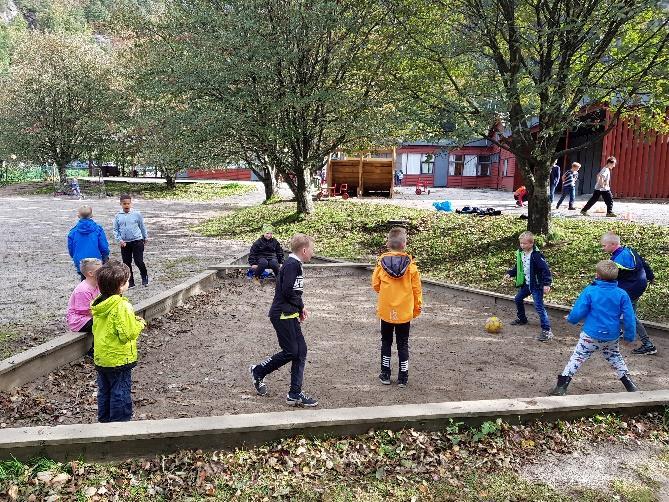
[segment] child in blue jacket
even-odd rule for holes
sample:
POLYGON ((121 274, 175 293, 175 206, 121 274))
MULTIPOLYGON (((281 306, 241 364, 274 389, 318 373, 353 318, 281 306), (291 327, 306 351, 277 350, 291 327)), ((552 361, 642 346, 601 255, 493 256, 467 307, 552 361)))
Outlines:
POLYGON ((550 292, 552 281, 552 276, 545 258, 535 245, 533 232, 526 231, 520 234, 519 239, 520 246, 516 253, 516 264, 505 274, 505 279, 515 278, 515 285, 520 289, 515 297, 515 301, 517 309, 517 318, 509 324, 514 325, 524 325, 528 323, 525 311, 524 300, 529 296, 533 297, 534 305, 540 319, 542 332, 537 339, 543 342, 549 341, 553 337, 549 317, 543 302, 544 296, 550 292))
POLYGON ((599 350, 612 367, 628 392, 639 391, 629 376, 628 369, 619 350, 620 326, 620 317, 623 316, 624 326, 624 341, 632 343, 636 336, 636 318, 629 295, 617 285, 618 267, 612 260, 599 261, 596 267, 597 279, 583 290, 567 318, 568 322, 575 324, 585 320, 578 342, 570 359, 558 379, 556 387, 551 391, 551 395, 564 395, 571 380, 580 367, 595 351, 599 350))
POLYGON ((83 205, 78 210, 79 221, 70 231, 68 235, 68 252, 73 261, 76 270, 82 281, 87 278, 80 269, 80 264, 83 259, 90 258, 95 258, 100 260, 104 263, 108 260, 110 251, 107 239, 104 231, 101 226, 92 219, 93 211, 91 207, 87 205, 83 205))

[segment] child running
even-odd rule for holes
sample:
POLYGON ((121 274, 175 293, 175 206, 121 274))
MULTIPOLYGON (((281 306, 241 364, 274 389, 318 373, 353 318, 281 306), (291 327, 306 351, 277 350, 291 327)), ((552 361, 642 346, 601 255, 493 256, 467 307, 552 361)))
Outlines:
POLYGON ((412 257, 405 252, 407 241, 406 229, 399 227, 390 229, 386 243, 389 251, 379 256, 372 278, 372 287, 378 294, 377 314, 381 320, 381 372, 378 379, 385 385, 391 385, 391 352, 394 333, 395 334, 399 359, 398 387, 405 387, 408 383, 409 343, 410 321, 420 315, 422 308, 422 288, 419 270, 412 257))
POLYGON ((524 299, 531 295, 533 299, 535 308, 540 319, 542 332, 537 339, 543 342, 549 341, 553 336, 551 329, 550 320, 544 304, 544 296, 550 292, 552 281, 552 275, 545 258, 535 245, 533 232, 525 231, 519 235, 520 248, 516 252, 516 263, 503 278, 508 279, 515 278, 515 285, 520 289, 515 297, 515 301, 517 309, 517 318, 509 324, 514 325, 524 325, 528 323, 525 311, 524 299))
POLYGON ((604 357, 612 367, 628 392, 634 392, 638 389, 629 376, 628 369, 619 350, 620 326, 620 317, 623 316, 624 326, 624 340, 630 343, 634 341, 636 333, 636 320, 631 300, 626 292, 618 287, 617 281, 618 273, 618 266, 612 260, 603 260, 596 265, 596 280, 582 291, 567 318, 568 322, 576 324, 584 320, 583 328, 571 358, 558 378, 556 387, 551 391, 551 395, 561 396, 566 394, 567 388, 575 374, 583 363, 588 360, 595 351, 601 350, 604 357))
POLYGON ((128 289, 130 271, 125 264, 112 260, 98 269, 97 278, 100 294, 92 303, 94 346, 94 362, 97 372, 98 398, 98 421, 102 423, 108 422, 129 421, 132 417, 131 372, 137 361, 137 339, 145 326, 145 321, 135 315, 133 308, 128 299, 122 296, 128 289))
POLYGON ((574 210, 576 209, 574 205, 576 194, 576 187, 578 180, 578 172, 581 166, 577 161, 571 164, 571 170, 564 173, 562 177, 562 194, 556 205, 557 210, 568 195, 569 199, 568 210, 574 210))
POLYGON ((311 237, 303 234, 295 234, 290 241, 291 253, 284 263, 276 279, 275 295, 269 313, 270 320, 276 332, 281 351, 256 365, 251 365, 249 369, 254 387, 258 395, 264 396, 268 394, 268 389, 264 381, 265 377, 291 361, 291 381, 286 403, 290 406, 300 406, 313 407, 318 405, 318 401, 302 392, 303 376, 307 352, 307 346, 301 328, 301 323, 309 317, 302 298, 304 282, 302 264, 310 261, 314 253, 314 242, 311 237))

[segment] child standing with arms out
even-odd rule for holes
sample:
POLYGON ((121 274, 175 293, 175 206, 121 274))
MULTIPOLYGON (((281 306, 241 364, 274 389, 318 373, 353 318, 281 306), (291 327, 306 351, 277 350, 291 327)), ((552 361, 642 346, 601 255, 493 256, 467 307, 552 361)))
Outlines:
POLYGON ((134 277, 132 270, 132 263, 133 259, 140 272, 143 286, 148 286, 148 274, 143 257, 145 245, 147 238, 147 233, 141 213, 132 210, 132 199, 130 195, 126 194, 120 196, 121 209, 117 214, 114 221, 113 230, 115 239, 119 242, 121 248, 122 262, 128 266, 130 271, 129 288, 135 287, 134 277))
POLYGON ((576 195, 576 189, 578 178, 578 172, 581 166, 577 161, 571 164, 571 170, 565 172, 562 178, 563 185, 562 186, 562 194, 556 205, 557 210, 567 195, 569 196, 569 201, 568 210, 575 210, 574 204, 576 195))
POLYGON ((86 258, 96 258, 104 262, 108 259, 110 252, 108 242, 104 231, 101 226, 92 219, 93 211, 90 206, 84 205, 78 208, 79 221, 70 231, 68 235, 68 252, 73 261, 76 270, 82 281, 86 279, 86 276, 80 268, 80 262, 86 258))
POLYGON ((390 364, 393 334, 395 334, 399 359, 398 386, 405 387, 408 383, 409 343, 410 321, 420 315, 422 308, 422 289, 419 271, 412 257, 405 252, 407 240, 406 229, 397 227, 390 230, 387 241, 388 252, 379 256, 372 278, 372 287, 378 294, 377 314, 381 320, 381 335, 382 339, 381 356, 381 371, 379 378, 382 384, 390 386, 391 368, 390 364))
POLYGON ((545 258, 535 245, 532 232, 526 231, 519 235, 520 248, 516 252, 516 262, 513 268, 508 271, 504 278, 508 280, 515 277, 515 285, 520 289, 515 297, 515 301, 517 309, 517 317, 510 325, 524 325, 528 323, 525 311, 524 299, 531 295, 533 299, 535 308, 540 319, 542 332, 537 339, 542 342, 549 341, 553 336, 548 315, 543 300, 545 295, 550 292, 552 281, 552 275, 545 258))
POLYGON ((312 238, 303 234, 295 234, 292 238, 290 244, 292 252, 285 261, 276 279, 276 287, 273 302, 269 312, 269 318, 276 332, 281 351, 256 365, 252 365, 249 369, 254 387, 258 395, 265 396, 269 392, 263 378, 290 362, 291 366, 291 381, 286 403, 290 406, 301 406, 312 407, 317 406, 318 401, 302 392, 303 376, 307 352, 307 347, 300 325, 309 317, 302 298, 304 283, 302 264, 310 261, 314 253, 314 243, 312 238))
POLYGON ((137 360, 137 339, 145 326, 145 321, 135 315, 134 310, 128 299, 121 295, 127 291, 130 271, 126 265, 114 260, 102 266, 97 272, 97 278, 100 294, 92 303, 94 346, 94 362, 97 372, 98 398, 98 420, 100 423, 132 420, 131 371, 137 360))
MULTIPOLYGON (((66 321, 70 330, 74 332, 83 332, 92 333, 92 328, 93 322, 91 310, 91 303, 100 293, 97 283, 96 273, 102 264, 101 260, 94 258, 86 258, 80 261, 79 268, 80 272, 85 278, 76 287, 70 297, 66 315, 66 321)), ((88 355, 93 356, 92 348, 88 355)))
POLYGON ((636 321, 632 303, 627 293, 619 288, 616 280, 618 276, 618 267, 610 260, 603 260, 596 265, 596 280, 582 291, 567 318, 570 323, 575 324, 584 321, 583 328, 571 358, 558 378, 556 387, 551 391, 551 395, 566 395, 567 388, 573 377, 583 363, 588 360, 595 351, 601 350, 604 357, 614 370, 628 392, 639 391, 629 376, 627 367, 619 350, 620 326, 620 317, 623 316, 624 326, 624 340, 630 343, 634 341, 636 333, 636 321))

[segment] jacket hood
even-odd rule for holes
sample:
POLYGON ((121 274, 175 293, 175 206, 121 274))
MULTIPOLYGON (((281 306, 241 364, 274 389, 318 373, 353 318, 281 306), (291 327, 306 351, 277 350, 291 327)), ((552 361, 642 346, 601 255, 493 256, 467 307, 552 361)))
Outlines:
POLYGON ((98 227, 97 223, 91 219, 85 218, 87 219, 80 219, 74 229, 79 233, 84 234, 88 234, 93 233, 97 231, 98 227))
POLYGON ((618 265, 631 270, 635 269, 637 266, 637 262, 636 258, 633 253, 629 248, 621 246, 611 254, 611 259, 615 261, 618 265))
POLYGON ((408 254, 401 252, 390 252, 382 255, 380 260, 381 266, 386 273, 395 278, 402 278, 408 269, 412 259, 408 254))
POLYGON ((117 307, 120 303, 128 300, 120 295, 114 295, 102 301, 98 301, 101 297, 96 298, 93 302, 91 306, 91 311, 94 316, 107 317, 111 311, 117 307))

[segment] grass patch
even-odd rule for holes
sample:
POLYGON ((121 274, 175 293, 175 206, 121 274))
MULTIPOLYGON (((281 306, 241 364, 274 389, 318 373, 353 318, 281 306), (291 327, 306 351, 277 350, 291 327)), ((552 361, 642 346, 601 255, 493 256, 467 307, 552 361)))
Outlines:
MULTIPOLYGON (((208 201, 226 197, 242 195, 253 191, 257 188, 252 185, 233 182, 224 184, 200 183, 178 183, 174 189, 169 189, 165 183, 139 183, 116 181, 106 181, 103 186, 107 196, 117 196, 126 193, 145 199, 167 199, 193 201, 208 201)), ((80 179, 80 187, 82 194, 86 197, 97 197, 100 193, 101 185, 80 179)), ((37 187, 31 194, 53 194, 53 185, 37 187)))
POLYGON ((20 333, 13 331, 9 329, 0 327, 0 359, 4 359, 12 355, 12 349, 9 344, 15 339, 20 336, 20 333))
MULTIPOLYGON (((414 255, 422 272, 431 277, 453 283, 513 295, 516 289, 510 283, 502 283, 502 277, 514 262, 513 252, 518 246, 517 237, 526 227, 526 222, 510 216, 484 218, 383 205, 328 201, 317 203, 314 214, 304 217, 295 214, 293 203, 265 204, 241 210, 229 215, 209 220, 195 227, 195 231, 204 235, 243 240, 250 243, 259 237, 263 223, 272 223, 277 237, 285 243, 294 232, 303 232, 316 237, 318 254, 347 259, 370 261, 383 249, 388 228, 387 221, 400 219, 409 221, 409 252, 414 255)), ((620 235, 624 244, 632 246, 643 255, 655 270, 656 281, 643 296, 639 306, 640 314, 644 319, 665 322, 669 320, 669 311, 665 299, 669 293, 669 228, 616 221, 597 222, 589 220, 554 219, 551 243, 542 249, 554 274, 554 287, 547 300, 554 303, 571 304, 585 285, 594 278, 594 263, 606 257, 598 243, 604 232, 612 230, 620 235)))

